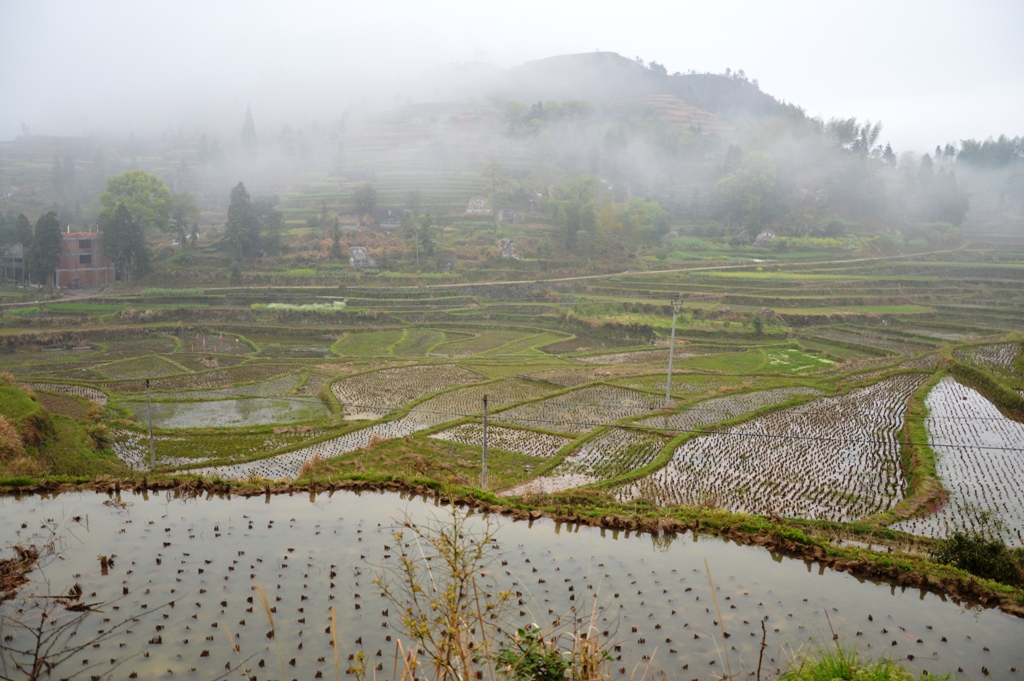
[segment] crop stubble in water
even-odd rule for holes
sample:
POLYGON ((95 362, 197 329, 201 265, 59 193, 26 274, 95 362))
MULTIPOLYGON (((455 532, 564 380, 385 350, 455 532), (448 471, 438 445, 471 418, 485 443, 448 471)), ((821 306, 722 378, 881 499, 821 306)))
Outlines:
MULTIPOLYGON (((146 679, 196 668, 200 678, 216 677, 235 657, 219 623, 227 623, 251 670, 262 678, 261 658, 270 669, 278 668, 276 644, 265 637, 270 627, 252 587, 257 581, 266 588, 285 659, 297 659, 289 673, 301 679, 333 671, 329 606, 337 608, 342 659, 357 649, 357 637, 375 665, 375 651, 392 651, 397 632, 382 613, 388 606, 372 586, 372 563, 381 561, 392 541, 389 528, 405 510, 420 519, 447 511, 420 500, 380 493, 339 493, 310 500, 307 495, 256 499, 195 498, 184 502, 165 495, 124 495, 125 509, 104 506, 104 495, 70 494, 52 498, 1 499, 0 535, 6 544, 40 530, 47 517, 66 527, 69 545, 64 558, 45 568, 55 592, 80 581, 88 600, 114 600, 126 586, 132 592, 117 604, 121 610, 91 616, 78 635, 83 639, 108 625, 103 618, 142 612, 174 598, 175 607, 139 620, 129 634, 82 653, 78 658, 115 659, 146 650, 151 656, 131 659, 120 669, 146 679), (117 554, 114 567, 103 577, 96 554, 117 554), (146 643, 159 634, 162 644, 146 643)), ((673 678, 703 678, 722 669, 716 617, 703 565, 705 557, 711 564, 733 664, 756 665, 761 617, 768 616, 769 655, 782 662, 784 645, 795 649, 810 639, 826 645, 832 639, 822 609, 826 609, 842 639, 869 655, 915 656, 913 665, 937 674, 961 667, 976 677, 984 664, 996 678, 1012 679, 1024 623, 997 611, 969 611, 931 595, 871 583, 719 539, 655 537, 556 525, 548 520, 529 524, 498 518, 505 565, 493 569, 501 584, 523 593, 525 620, 548 623, 574 603, 588 611, 594 593, 603 607, 601 625, 622 648, 623 659, 613 665, 613 674, 655 651, 653 671, 664 670, 673 678)), ((37 572, 23 594, 45 589, 37 572)))

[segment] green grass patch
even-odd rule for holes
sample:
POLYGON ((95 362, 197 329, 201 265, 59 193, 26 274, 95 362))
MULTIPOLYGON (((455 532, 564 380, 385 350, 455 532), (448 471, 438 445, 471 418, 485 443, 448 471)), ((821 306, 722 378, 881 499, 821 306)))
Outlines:
POLYGON ((331 352, 342 357, 361 357, 386 356, 390 354, 390 349, 403 338, 404 333, 403 329, 391 329, 379 331, 360 331, 346 332, 343 337, 331 345, 331 352))

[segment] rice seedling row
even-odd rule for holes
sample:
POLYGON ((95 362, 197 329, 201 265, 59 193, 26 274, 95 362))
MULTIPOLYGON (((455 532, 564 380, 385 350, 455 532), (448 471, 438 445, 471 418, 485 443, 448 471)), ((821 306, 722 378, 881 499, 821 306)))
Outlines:
POLYGON ((97 366, 95 369, 110 379, 119 380, 154 378, 159 378, 186 373, 183 368, 159 356, 144 357, 116 362, 97 366))
POLYGON ((214 332, 203 333, 199 332, 177 334, 170 336, 178 341, 178 354, 198 354, 209 353, 242 357, 252 353, 253 349, 247 342, 243 342, 240 336, 234 333, 214 332))
POLYGON ((905 361, 898 366, 903 369, 932 371, 938 367, 939 357, 936 353, 918 358, 905 361))
POLYGON ((827 339, 878 348, 893 354, 913 355, 923 351, 924 347, 898 341, 888 338, 838 329, 822 329, 815 331, 815 335, 827 339))
POLYGON ((293 479, 299 475, 305 463, 335 457, 365 448, 379 441, 400 438, 431 427, 446 420, 442 415, 439 422, 436 415, 410 414, 402 418, 388 422, 375 424, 363 429, 268 458, 244 463, 213 467, 196 470, 198 474, 232 480, 261 479, 293 479))
POLYGON ((344 357, 353 356, 383 356, 388 354, 388 349, 402 338, 402 329, 390 329, 381 331, 363 331, 346 333, 343 337, 331 346, 331 352, 344 357))
POLYGON ((323 374, 310 374, 302 385, 295 390, 297 395, 313 396, 318 395, 324 386, 332 378, 323 374))
POLYGON ((1019 378, 1014 366, 1014 362, 1021 350, 1021 345, 1014 343, 1004 343, 975 346, 959 349, 954 353, 957 358, 980 369, 989 371, 1005 377, 1014 378, 1019 378))
POLYGON ((838 397, 823 397, 803 406, 771 413, 718 433, 690 439, 677 448, 667 466, 639 480, 620 487, 615 494, 623 501, 645 498, 661 505, 689 504, 708 505, 753 513, 803 517, 845 522, 890 510, 902 497, 905 486, 900 459, 899 437, 908 398, 926 378, 919 375, 898 375, 838 397))
MULTIPOLYGON (((570 442, 570 438, 518 429, 488 425, 488 447, 499 449, 524 455, 549 458, 570 442)), ((428 436, 435 439, 450 441, 472 446, 482 447, 483 428, 481 423, 467 423, 428 436)))
POLYGON ((238 397, 263 397, 294 394, 303 379, 299 374, 287 374, 260 382, 224 388, 205 390, 193 390, 173 392, 159 392, 152 397, 156 400, 172 400, 176 401, 193 400, 205 400, 226 399, 238 397))
MULTIPOLYGON (((185 374, 151 380, 151 391, 180 391, 225 388, 240 384, 259 382, 281 374, 290 373, 294 370, 294 365, 263 363, 249 363, 235 367, 195 374, 185 374)), ((99 381, 99 386, 111 392, 128 393, 145 392, 146 388, 144 379, 117 381, 99 381)))
POLYGON ((332 384, 332 391, 342 405, 346 407, 346 418, 374 419, 381 418, 402 405, 428 394, 456 386, 481 381, 482 377, 476 373, 455 365, 418 365, 376 371, 338 380, 332 384))
POLYGON ((630 341, 621 338, 575 337, 540 347, 539 349, 548 354, 560 354, 586 352, 611 349, 631 345, 630 341))
POLYGON ((466 416, 482 413, 483 407, 483 396, 488 396, 488 410, 495 411, 509 405, 539 398, 558 389, 540 382, 513 378, 507 378, 490 383, 449 391, 428 399, 415 407, 412 412, 437 414, 446 416, 443 420, 452 420, 466 416))
POLYGON ((587 441, 577 450, 565 457, 564 461, 553 470, 551 475, 556 477, 578 475, 600 480, 614 478, 649 464, 656 459, 660 451, 668 442, 667 438, 659 435, 632 429, 613 428, 587 441))
POLYGON ((645 427, 684 432, 699 429, 706 426, 731 420, 744 414, 785 402, 797 396, 822 394, 818 390, 806 387, 784 387, 713 398, 705 400, 676 413, 651 417, 637 422, 645 427))
POLYGON ((469 356, 489 350, 495 349, 517 340, 534 336, 534 334, 516 331, 485 329, 478 331, 476 337, 464 340, 449 342, 437 347, 432 354, 440 356, 469 356))
POLYGON ((409 328, 405 335, 393 350, 394 356, 411 357, 417 357, 426 356, 431 349, 445 341, 446 337, 443 331, 432 329, 409 328))
MULTIPOLYGON (((589 364, 644 364, 656 362, 661 363, 667 363, 669 355, 668 348, 659 350, 645 350, 625 352, 574 358, 578 361, 589 364)), ((677 348, 673 358, 680 359, 697 356, 702 353, 677 348)))
MULTIPOLYGON (((600 369, 582 368, 571 368, 569 369, 560 369, 529 374, 530 377, 565 387, 574 387, 580 385, 597 381, 610 376, 609 372, 604 371, 600 369)), ((642 388, 644 386, 633 386, 642 388)))
POLYGON ((1024 546, 1024 425, 1007 418, 980 393, 960 383, 950 376, 944 376, 930 392, 925 401, 928 412, 925 422, 929 443, 937 457, 936 472, 950 493, 947 503, 934 513, 895 524, 892 528, 930 537, 945 537, 953 529, 972 531, 984 529, 981 514, 988 513, 996 520, 1003 540, 1010 546, 1024 546))
POLYGON ((29 387, 38 390, 48 391, 82 398, 97 404, 106 404, 109 398, 105 393, 97 389, 85 386, 64 384, 30 383, 29 387))
POLYGON ((585 433, 600 425, 606 425, 623 418, 641 415, 661 406, 663 398, 622 387, 606 385, 594 385, 548 399, 521 405, 494 415, 495 422, 532 428, 540 428, 578 435, 585 433))
POLYGON ((250 426, 257 425, 284 424, 325 418, 330 414, 323 402, 315 398, 275 398, 255 397, 232 399, 182 402, 168 401, 153 401, 148 407, 146 401, 122 401, 122 405, 133 410, 141 421, 150 409, 154 427, 173 429, 250 426))
MULTIPOLYGON (((154 438, 154 448, 158 465, 175 468, 221 459, 244 459, 298 444, 323 433, 319 429, 307 426, 283 426, 269 432, 217 434, 190 433, 183 435, 158 434, 154 438)), ((150 466, 147 434, 121 428, 113 430, 113 449, 120 459, 130 468, 137 470, 148 470, 150 466)))

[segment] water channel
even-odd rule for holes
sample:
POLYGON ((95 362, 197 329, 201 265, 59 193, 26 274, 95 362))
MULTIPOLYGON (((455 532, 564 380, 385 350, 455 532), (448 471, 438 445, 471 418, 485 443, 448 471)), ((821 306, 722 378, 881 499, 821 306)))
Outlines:
MULTIPOLYGON (((59 557, 44 562, 17 597, 0 608, 4 616, 35 623, 38 610, 16 613, 25 596, 65 593, 77 582, 83 588, 82 602, 108 604, 85 618, 70 641, 82 643, 109 632, 126 617, 130 620, 112 636, 75 654, 55 674, 59 679, 84 669, 103 678, 236 678, 239 658, 258 679, 281 678, 278 641, 289 678, 334 678, 329 607, 336 609, 342 675, 348 655, 360 649, 390 675, 399 622, 372 582, 376 567, 385 562, 392 529, 405 513, 416 519, 447 516, 448 509, 432 500, 377 492, 243 498, 205 496, 182 499, 170 493, 125 493, 117 497, 91 493, 0 498, 1 546, 44 542, 52 533, 61 538, 59 557), (267 589, 278 639, 267 639, 270 625, 252 588, 257 582, 267 589), (225 624, 241 653, 233 652, 225 624), (99 555, 114 562, 103 569, 99 555)), ((832 629, 844 644, 873 657, 889 656, 932 674, 963 671, 959 678, 1018 679, 1012 668, 1024 666, 1024 621, 994 610, 965 608, 934 594, 869 582, 755 548, 703 536, 656 537, 557 524, 546 519, 528 523, 494 517, 504 564, 493 571, 501 586, 522 593, 518 622, 547 625, 575 605, 590 613, 596 599, 600 636, 613 645, 612 678, 630 679, 637 665, 679 681, 725 674, 727 651, 734 672, 752 676, 757 666, 764 617, 767 633, 764 667, 772 671, 816 645, 832 645, 832 629), (709 565, 728 638, 722 640, 704 561, 709 565)), ((2 633, 13 646, 24 643, 28 634, 7 623, 2 633)))

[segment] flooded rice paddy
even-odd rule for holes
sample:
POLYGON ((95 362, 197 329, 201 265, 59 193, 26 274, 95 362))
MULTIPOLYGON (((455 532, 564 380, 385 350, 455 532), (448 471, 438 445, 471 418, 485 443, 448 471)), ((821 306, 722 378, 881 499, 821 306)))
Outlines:
POLYGON ((997 521, 999 534, 1009 546, 1024 546, 1024 456, 1020 453, 1024 440, 1024 425, 1006 417, 980 393, 946 375, 929 393, 925 402, 928 412, 926 423, 929 441, 936 455, 936 472, 950 493, 947 503, 934 513, 898 523, 893 528, 932 537, 944 537, 952 529, 982 530, 982 514, 990 514, 997 521))
MULTIPOLYGON (((257 398, 213 400, 190 402, 154 401, 152 405, 152 418, 154 427, 173 429, 187 428, 232 427, 300 422, 329 416, 329 411, 322 401, 316 398, 293 398, 257 398)), ((131 409, 139 421, 145 423, 147 416, 147 405, 145 401, 124 401, 123 405, 131 409)))
MULTIPOLYGON (((56 674, 61 678, 98 663, 91 675, 118 663, 116 678, 216 678, 239 673, 229 634, 251 674, 260 679, 280 677, 277 642, 290 678, 334 677, 329 607, 336 609, 342 673, 348 656, 362 649, 376 670, 389 669, 399 632, 389 606, 372 584, 374 569, 392 553, 390 528, 406 513, 419 520, 448 513, 432 501, 386 493, 340 493, 229 499, 210 496, 182 500, 166 493, 109 496, 90 493, 0 499, 0 532, 4 545, 44 541, 53 532, 64 538, 61 555, 34 572, 21 594, 65 593, 78 582, 85 603, 110 603, 85 619, 74 638, 81 644, 129 619, 123 631, 74 655, 56 674), (253 585, 266 588, 277 632, 276 641, 267 637, 271 628, 253 585)), ((495 518, 503 556, 493 570, 500 587, 516 590, 521 603, 512 614, 519 624, 532 621, 546 626, 576 605, 589 612, 596 600, 601 639, 613 646, 612 677, 630 679, 636 664, 651 660, 651 670, 672 679, 703 679, 724 674, 726 650, 734 671, 750 676, 757 667, 762 618, 767 630, 766 668, 772 670, 812 645, 831 645, 830 623, 843 642, 872 657, 891 656, 928 673, 962 672, 968 677, 1017 678, 1024 622, 997 611, 965 609, 936 595, 877 584, 720 539, 688 536, 657 537, 566 526, 543 520, 527 523, 495 518), (709 563, 727 637, 723 642, 703 561, 709 563)), ((24 643, 24 635, 7 625, 2 633, 24 643)), ((13 615, 16 600, 1 607, 4 615, 13 615)), ((38 611, 25 611, 22 618, 35 621, 38 611)))

